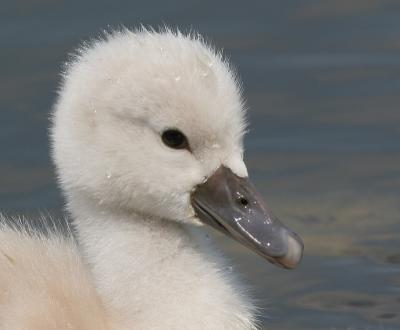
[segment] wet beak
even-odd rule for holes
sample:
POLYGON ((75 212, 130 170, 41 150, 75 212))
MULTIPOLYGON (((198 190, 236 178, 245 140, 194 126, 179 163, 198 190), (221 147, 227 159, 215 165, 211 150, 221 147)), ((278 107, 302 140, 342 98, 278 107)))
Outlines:
POLYGON ((223 233, 233 238, 271 262, 286 268, 294 268, 301 261, 303 250, 303 243, 298 235, 283 225, 269 210, 259 194, 247 178, 242 178, 236 175, 228 168, 221 166, 206 182, 198 186, 191 195, 191 202, 197 216, 202 222, 211 226, 223 233))

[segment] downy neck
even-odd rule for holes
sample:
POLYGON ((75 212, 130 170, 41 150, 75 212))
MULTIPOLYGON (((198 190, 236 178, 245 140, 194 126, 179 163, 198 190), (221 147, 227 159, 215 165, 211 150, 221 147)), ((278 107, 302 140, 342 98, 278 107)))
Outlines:
POLYGON ((134 213, 112 212, 82 198, 70 202, 79 245, 84 259, 92 272, 97 289, 116 329, 186 329, 253 329, 253 306, 243 293, 233 274, 226 272, 227 265, 224 259, 218 254, 204 231, 194 229, 174 221, 148 217, 134 213))

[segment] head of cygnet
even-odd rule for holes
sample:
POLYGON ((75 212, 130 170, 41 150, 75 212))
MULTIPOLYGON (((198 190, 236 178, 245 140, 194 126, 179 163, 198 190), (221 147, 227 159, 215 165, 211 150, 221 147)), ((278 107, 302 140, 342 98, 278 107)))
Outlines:
POLYGON ((286 268, 294 268, 301 259, 303 246, 299 237, 275 218, 249 180, 243 157, 243 140, 246 124, 240 85, 234 71, 220 53, 216 52, 197 36, 183 36, 178 32, 151 33, 147 31, 135 33, 124 30, 81 50, 67 70, 53 120, 53 152, 60 182, 68 201, 84 199, 99 209, 111 209, 128 214, 137 213, 153 218, 189 224, 206 224, 233 238, 270 261, 286 268))

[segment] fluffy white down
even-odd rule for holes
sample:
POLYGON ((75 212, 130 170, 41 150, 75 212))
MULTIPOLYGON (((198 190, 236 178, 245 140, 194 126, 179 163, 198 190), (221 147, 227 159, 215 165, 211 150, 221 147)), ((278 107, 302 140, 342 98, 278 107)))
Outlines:
MULTIPOLYGON (((102 330, 113 329, 107 326, 107 317, 101 301, 95 289, 93 281, 87 268, 83 264, 75 243, 71 236, 67 237, 54 233, 50 238, 36 231, 19 228, 13 229, 7 226, 1 226, 0 236, 0 328, 4 330, 68 330, 73 329, 102 330)), ((7 221, 0 216, 0 219, 3 223, 7 221)))
POLYGON ((243 156, 244 111, 237 80, 225 60, 198 37, 169 31, 157 32, 144 30, 133 32, 124 29, 81 49, 68 66, 54 111, 52 131, 53 153, 60 184, 67 201, 67 207, 73 219, 77 242, 55 235, 45 238, 5 229, 0 233, 1 289, 7 291, 0 302, 0 329, 207 329, 255 329, 254 308, 241 285, 200 227, 190 204, 190 191, 223 164, 240 176, 248 176, 243 156), (163 144, 160 136, 167 128, 178 128, 187 136, 191 150, 174 150, 163 144), (15 320, 27 323, 25 327, 9 326, 15 320), (21 313, 21 308, 29 310, 30 305, 32 313, 21 313), (36 286, 42 289, 38 297, 36 286))

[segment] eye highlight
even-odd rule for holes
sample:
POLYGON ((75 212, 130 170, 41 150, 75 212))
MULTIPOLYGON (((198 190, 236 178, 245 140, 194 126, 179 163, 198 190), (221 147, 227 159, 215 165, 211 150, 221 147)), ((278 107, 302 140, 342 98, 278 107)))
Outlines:
POLYGON ((162 133, 162 140, 164 144, 171 148, 176 149, 189 149, 189 144, 187 139, 185 135, 180 131, 176 129, 168 129, 162 133))

